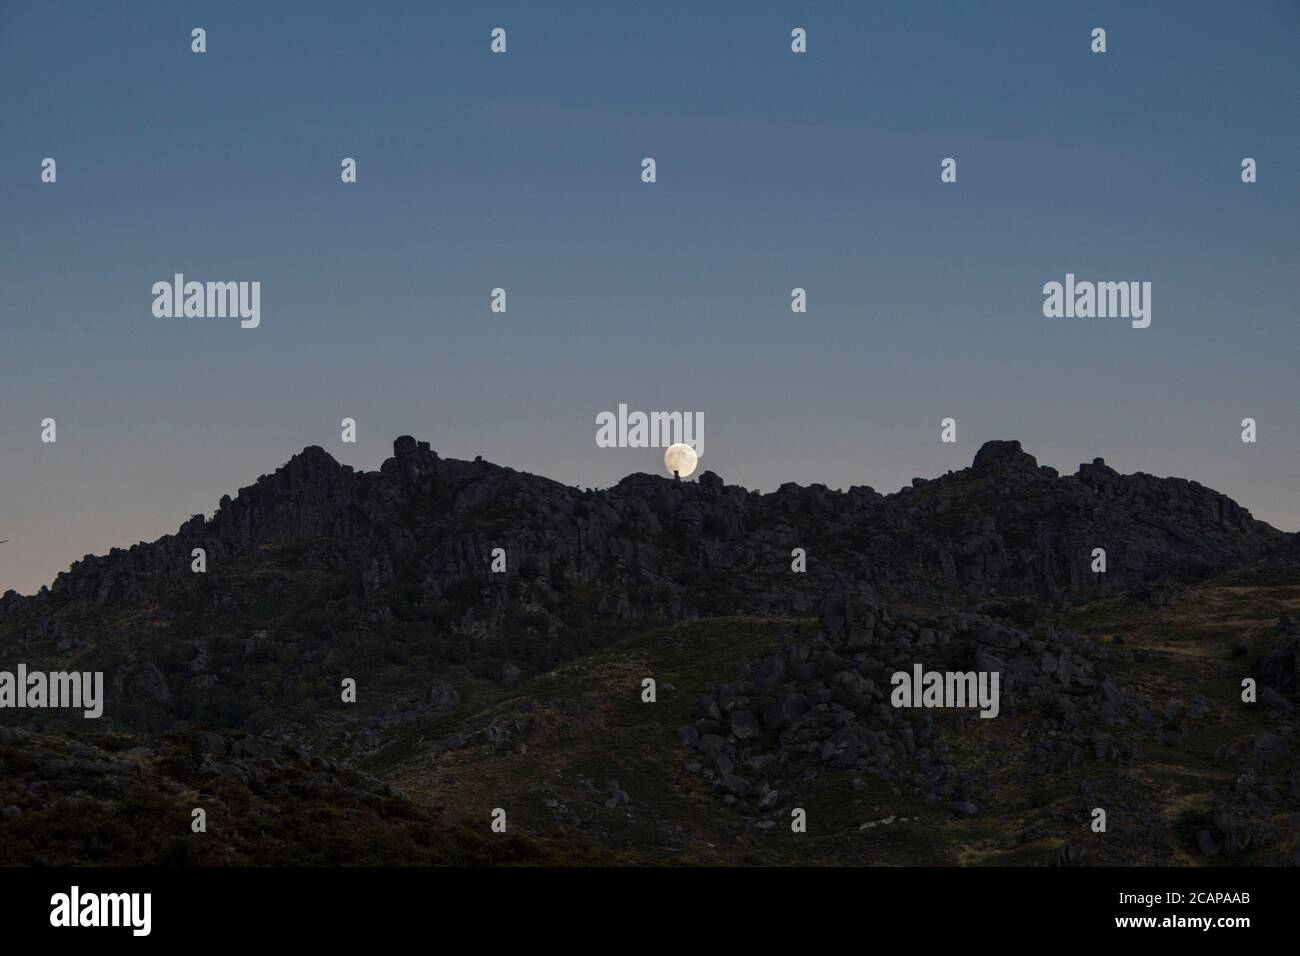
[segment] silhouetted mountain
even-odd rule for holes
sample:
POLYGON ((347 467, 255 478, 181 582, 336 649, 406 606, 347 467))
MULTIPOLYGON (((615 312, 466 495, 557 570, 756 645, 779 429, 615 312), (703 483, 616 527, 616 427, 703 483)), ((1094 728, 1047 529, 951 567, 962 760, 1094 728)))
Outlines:
POLYGON ((786 484, 770 495, 746 491, 706 471, 693 483, 635 473, 607 490, 585 491, 484 462, 442 459, 425 444, 403 436, 378 472, 354 472, 314 445, 221 504, 211 520, 195 515, 173 536, 78 562, 44 593, 29 599, 6 593, 0 613, 26 612, 44 620, 60 611, 184 597, 220 614, 264 599, 289 600, 306 584, 281 575, 228 577, 223 570, 291 550, 298 570, 345 580, 347 596, 327 609, 341 621, 423 620, 470 634, 498 634, 526 604, 532 627, 548 634, 594 621, 675 620, 721 613, 807 613, 829 589, 869 585, 885 596, 959 601, 984 595, 1045 603, 1203 578, 1285 548, 1292 538, 1256 520, 1233 500, 1189 480, 1117 473, 1099 459, 1064 478, 1023 452, 1017 442, 987 442, 971 467, 885 496, 858 485, 845 492, 786 484), (191 551, 205 549, 208 575, 191 573, 191 551), (504 548, 507 573, 490 573, 492 549, 504 548), (806 552, 807 573, 792 573, 792 550, 806 552), (1091 571, 1095 547, 1106 550, 1106 573, 1091 571))
POLYGON ((779 862, 970 862, 974 844, 998 861, 1167 862, 1188 855, 1286 863, 1293 851, 1278 827, 1300 804, 1294 771, 1295 624, 1262 633, 1260 619, 1298 609, 1297 539, 1258 522, 1229 498, 1188 480, 1119 474, 1098 460, 1063 478, 1008 441, 985 444, 970 467, 890 494, 787 485, 768 495, 728 485, 709 471, 692 483, 636 474, 603 491, 584 491, 487 463, 447 460, 406 436, 378 472, 357 473, 314 446, 164 539, 80 561, 37 596, 0 598, 0 665, 104 672, 107 698, 100 721, 48 709, 6 710, 0 733, 0 817, 13 862, 315 861, 328 827, 285 837, 279 815, 326 819, 341 808, 362 829, 337 847, 351 861, 360 840, 384 846, 370 862, 484 862, 631 859, 738 862, 736 855, 779 862), (900 711, 889 703, 890 674, 916 666, 999 674, 1002 698, 996 721, 960 711, 900 711), (153 841, 121 829, 106 840, 90 821, 142 807, 176 825, 153 841), (191 788, 218 819, 238 814, 242 826, 200 846, 184 835, 191 788), (480 807, 507 805, 530 842, 483 844, 480 807), (818 816, 820 837, 768 849, 762 841, 801 807, 818 816), (1114 816, 1113 835, 1090 849, 1074 837, 1098 804, 1114 816), (1138 771, 1153 746, 1175 776, 1164 783, 1138 771), (1178 817, 1164 802, 1185 780, 1201 783, 1178 817), (1241 771, 1229 780, 1199 764, 1208 751, 1241 771), (660 702, 648 708, 640 698, 643 677, 658 678, 660 702), (1244 676, 1259 679, 1258 704, 1238 699, 1244 676), (1106 572, 1091 570, 1096 548, 1106 551, 1106 572), (206 572, 192 570, 195 548, 205 551, 206 572))

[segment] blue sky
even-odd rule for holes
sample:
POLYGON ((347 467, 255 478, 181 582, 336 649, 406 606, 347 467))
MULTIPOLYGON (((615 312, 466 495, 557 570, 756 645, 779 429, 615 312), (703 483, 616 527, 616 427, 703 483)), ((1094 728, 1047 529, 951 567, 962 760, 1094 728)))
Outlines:
POLYGON ((703 463, 729 481, 769 491, 786 480, 894 490, 912 478, 966 466, 983 440, 1016 437, 1043 462, 1068 471, 1100 454, 1121 470, 1183 475, 1224 491, 1279 528, 1300 529, 1300 398, 1296 381, 1300 212, 1293 165, 1300 152, 1300 5, 1293 3, 374 3, 0 3, 0 539, 0 587, 32 591, 82 555, 157 537, 314 443, 357 468, 377 469, 397 434, 412 433, 446 456, 487 459, 582 486, 607 486, 629 472, 662 470, 659 451, 596 447, 594 415, 609 408, 700 411, 706 420, 703 463), (1041 286, 1065 276, 1152 282, 1153 324, 1043 318, 1041 286), (152 317, 150 286, 179 272, 193 279, 261 281, 262 324, 152 317), (509 312, 489 313, 489 289, 508 289, 509 312), (509 53, 489 54, 489 31, 507 28, 509 53), (341 418, 358 419, 359 443, 340 444, 341 418), (958 183, 939 183, 939 160, 957 158, 958 183), (809 313, 789 312, 792 287, 808 289, 809 313), (342 157, 358 159, 359 182, 339 183, 342 157), (789 52, 792 27, 808 29, 808 54, 789 52), (1259 183, 1239 182, 1243 156, 1259 161, 1259 183), (1259 443, 1242 445, 1239 421, 1258 419, 1259 443), (939 443, 939 421, 957 418, 958 443, 939 443), (58 420, 58 444, 40 443, 40 419, 58 420), (1089 52, 1092 27, 1108 29, 1108 53, 1089 52), (641 157, 656 157, 658 183, 640 183, 641 157), (43 157, 58 160, 58 184, 38 181, 43 157), (207 28, 208 53, 190 53, 192 27, 207 28))

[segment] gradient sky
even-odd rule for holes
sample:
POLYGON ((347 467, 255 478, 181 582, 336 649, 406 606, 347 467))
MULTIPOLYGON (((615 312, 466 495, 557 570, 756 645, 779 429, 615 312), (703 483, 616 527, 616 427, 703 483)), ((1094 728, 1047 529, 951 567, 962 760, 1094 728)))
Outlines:
POLYGON ((32 592, 83 555, 158 537, 315 443, 354 468, 377 469, 397 435, 409 432, 449 457, 486 459, 581 486, 605 487, 631 471, 662 472, 661 451, 597 448, 594 415, 608 408, 702 411, 705 469, 763 491, 787 481, 895 490, 913 477, 966 467, 983 440, 1009 437, 1063 472, 1099 455, 1121 470, 1190 477, 1226 493, 1278 528, 1300 529, 1300 315, 1300 3, 1199 3, 449 3, 0 3, 0 539, 0 588, 32 592), (243 331, 235 320, 153 318, 151 285, 178 272, 197 280, 260 280, 262 327, 243 331), (1153 322, 1043 318, 1041 286, 1069 271, 1083 279, 1152 281, 1153 322), (487 51, 492 27, 510 31, 506 56, 487 51), (791 287, 808 289, 809 314, 789 312, 791 287), (489 313, 491 287, 508 289, 508 314, 489 313), (958 419, 958 444, 939 443, 940 419, 958 419), (789 52, 791 27, 808 29, 808 54, 789 52), (341 445, 338 422, 358 419, 358 444, 341 445), (1259 444, 1240 442, 1242 417, 1259 420, 1259 444), (191 27, 208 29, 208 53, 189 52, 191 27), (359 183, 339 182, 342 157, 358 159, 359 183), (939 183, 942 157, 958 159, 958 183, 939 183), (1089 52, 1092 27, 1107 28, 1109 53, 1089 52), (1259 183, 1240 183, 1242 157, 1259 161, 1259 183), (658 183, 640 183, 641 157, 657 158, 658 183), (40 419, 58 420, 58 444, 40 443, 40 419), (58 184, 39 183, 43 157, 58 160, 58 184))

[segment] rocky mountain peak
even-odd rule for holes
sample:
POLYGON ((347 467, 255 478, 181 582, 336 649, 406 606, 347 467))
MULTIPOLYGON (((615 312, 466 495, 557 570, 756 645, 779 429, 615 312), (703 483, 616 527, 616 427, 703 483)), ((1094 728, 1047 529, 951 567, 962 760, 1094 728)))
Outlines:
MULTIPOLYGON (((1040 466, 1015 440, 987 442, 976 454, 972 471, 996 479, 972 483, 960 474, 939 476, 887 497, 862 488, 845 493, 787 483, 768 495, 751 492, 708 471, 687 483, 640 472, 587 495, 548 479, 489 463, 441 458, 424 442, 403 434, 378 472, 355 472, 318 446, 307 447, 270 475, 224 498, 213 518, 191 517, 174 536, 80 562, 58 579, 51 595, 31 598, 31 610, 182 598, 196 580, 190 569, 192 548, 207 550, 209 599, 233 606, 248 605, 268 578, 227 576, 232 567, 264 568, 290 553, 295 567, 313 567, 337 576, 335 592, 356 594, 341 615, 351 622, 441 616, 467 632, 499 633, 505 627, 491 590, 488 554, 503 548, 510 569, 527 570, 521 584, 549 633, 579 620, 568 596, 576 586, 602 596, 592 605, 595 616, 622 621, 736 612, 804 613, 829 585, 879 588, 884 597, 1019 595, 1036 601, 1141 588, 1167 578, 1192 581, 1294 545, 1291 538, 1257 521, 1228 497, 1183 479, 1118 474, 1098 460, 1068 479, 1040 466), (1112 567, 1103 577, 1089 570, 1092 550, 1105 547, 1112 567), (811 558, 805 575, 789 573, 795 548, 811 558)), ((280 586, 305 593, 317 584, 291 571, 280 586)), ((21 602, 9 601, 0 613, 18 614, 21 602)))
POLYGON ((993 440, 985 443, 976 454, 972 467, 978 469, 994 467, 1009 467, 1027 469, 1036 469, 1038 465, 1036 458, 1023 451, 1020 442, 1016 440, 993 440))

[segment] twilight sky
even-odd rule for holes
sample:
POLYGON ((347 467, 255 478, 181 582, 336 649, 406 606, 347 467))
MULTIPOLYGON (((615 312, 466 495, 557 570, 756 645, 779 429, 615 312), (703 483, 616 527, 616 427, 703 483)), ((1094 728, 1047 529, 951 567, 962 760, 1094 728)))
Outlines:
POLYGON ((574 484, 603 488, 632 471, 662 472, 662 451, 597 448, 595 414, 618 407, 704 413, 704 468, 754 489, 791 481, 895 490, 912 478, 967 466, 983 440, 1009 437, 1063 472, 1099 455, 1121 470, 1190 477, 1226 493, 1280 529, 1300 529, 1300 189, 1300 4, 1279 0, 1238 3, 585 3, 0 3, 0 540, 0 588, 33 592, 81 556, 160 537, 314 443, 355 468, 377 469, 399 433, 427 440, 443 456, 486 459, 574 484), (1141 331, 1120 320, 1043 318, 1041 286, 1070 272, 1082 279, 1152 282, 1152 326, 1141 331), (261 328, 244 330, 235 319, 155 319, 150 287, 179 271, 191 279, 261 281, 261 328), (510 52, 492 56, 488 33, 506 27, 510 52), (339 182, 342 157, 358 159, 359 183, 339 182), (809 313, 790 313, 792 287, 808 289, 809 313), (358 444, 340 443, 341 418, 358 419, 358 444), (508 289, 509 312, 488 311, 492 287, 508 289), (792 27, 807 28, 809 53, 790 53, 792 27), (1092 27, 1108 29, 1108 53, 1089 52, 1092 27), (940 443, 940 419, 957 418, 958 443, 940 443), (939 161, 957 158, 958 183, 940 183, 939 161), (207 28, 208 53, 190 53, 192 27, 207 28), (1244 416, 1258 419, 1258 444, 1239 441, 1244 416), (58 443, 40 443, 42 418, 58 420, 58 443), (643 156, 657 159, 658 183, 639 181, 643 156), (39 182, 44 157, 58 160, 58 183, 39 182), (1258 183, 1239 181, 1245 156, 1259 161, 1258 183))

